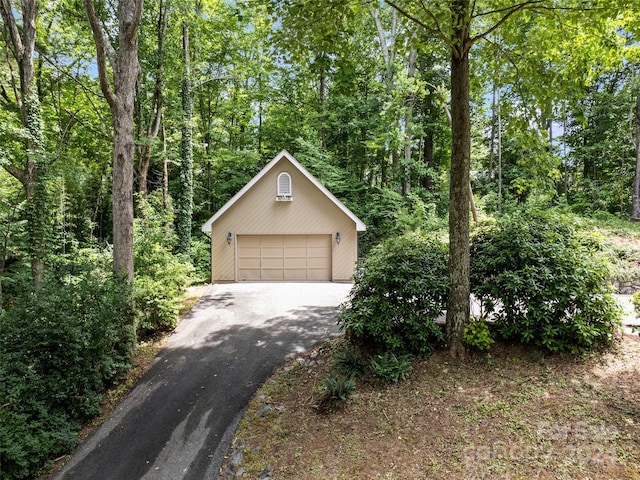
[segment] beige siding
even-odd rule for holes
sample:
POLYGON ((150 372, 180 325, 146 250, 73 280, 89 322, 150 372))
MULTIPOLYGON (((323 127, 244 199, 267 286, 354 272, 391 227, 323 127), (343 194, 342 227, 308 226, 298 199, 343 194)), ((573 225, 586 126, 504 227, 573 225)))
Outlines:
POLYGON ((279 164, 274 167, 212 225, 212 281, 239 281, 236 262, 237 258, 237 235, 331 235, 331 279, 335 281, 350 281, 354 273, 357 256, 357 235, 355 223, 319 190, 284 157, 279 164), (291 175, 292 201, 276 201, 278 175, 284 171, 291 175), (339 231, 342 238, 340 245, 335 243, 335 235, 339 231), (232 242, 228 246, 226 237, 228 232, 233 232, 232 242))

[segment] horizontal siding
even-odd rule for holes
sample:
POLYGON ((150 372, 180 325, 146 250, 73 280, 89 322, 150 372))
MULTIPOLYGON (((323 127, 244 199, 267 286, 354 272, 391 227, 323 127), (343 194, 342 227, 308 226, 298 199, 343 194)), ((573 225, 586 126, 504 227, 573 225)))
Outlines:
POLYGON ((357 254, 357 235, 354 222, 320 191, 285 158, 258 182, 226 212, 214 224, 212 230, 212 281, 235 281, 237 276, 235 263, 237 252, 236 239, 238 235, 287 235, 300 234, 309 235, 318 234, 331 235, 331 260, 332 280, 339 281, 349 281, 353 276, 357 254), (284 171, 291 175, 292 201, 276 201, 278 175, 284 171), (335 244, 335 233, 340 231, 342 239, 340 245, 335 244), (231 245, 227 245, 226 238, 228 231, 233 233, 231 245))

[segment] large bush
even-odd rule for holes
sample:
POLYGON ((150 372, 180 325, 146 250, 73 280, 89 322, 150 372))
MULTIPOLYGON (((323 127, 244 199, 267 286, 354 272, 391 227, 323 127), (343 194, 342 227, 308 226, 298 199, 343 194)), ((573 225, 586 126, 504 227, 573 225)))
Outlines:
POLYGON ((38 293, 26 292, 16 298, 13 306, 3 311, 0 317, 0 461, 3 479, 32 478, 45 462, 70 451, 77 442, 75 433, 83 421, 99 413, 101 394, 118 373, 128 367, 133 344, 133 331, 128 321, 131 317, 126 291, 115 284, 109 271, 86 259, 81 263, 70 261, 56 266, 56 279, 49 278, 38 293))
POLYGON ((424 356, 430 354, 434 347, 443 340, 443 332, 434 320, 444 311, 448 290, 447 261, 447 248, 442 242, 417 233, 413 233, 387 240, 373 249, 367 258, 360 266, 361 273, 356 276, 349 300, 342 308, 339 318, 339 323, 356 343, 380 352, 403 354, 407 353, 424 356))
POLYGON ((471 257, 471 271, 472 291, 481 301, 488 315, 496 320, 499 333, 505 338, 545 347, 551 351, 569 351, 582 352, 609 342, 621 322, 620 312, 608 281, 610 273, 609 264, 601 253, 599 241, 595 236, 579 231, 568 218, 552 213, 535 212, 510 215, 483 229, 472 238, 471 257))

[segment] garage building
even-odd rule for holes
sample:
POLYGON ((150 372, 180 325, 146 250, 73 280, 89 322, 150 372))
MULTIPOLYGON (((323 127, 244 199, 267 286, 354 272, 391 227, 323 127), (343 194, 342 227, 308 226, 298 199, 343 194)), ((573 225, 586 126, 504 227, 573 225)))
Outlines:
POLYGON ((202 230, 211 232, 212 282, 255 281, 351 281, 355 271, 358 252, 358 232, 367 230, 365 224, 333 195, 297 161, 288 152, 282 151, 202 226, 202 230))

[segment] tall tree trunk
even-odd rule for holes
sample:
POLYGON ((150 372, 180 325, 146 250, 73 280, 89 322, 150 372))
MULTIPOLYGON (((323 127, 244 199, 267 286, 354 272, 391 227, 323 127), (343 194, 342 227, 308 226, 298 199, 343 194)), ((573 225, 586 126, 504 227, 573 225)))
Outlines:
POLYGON ((427 174, 423 176, 422 185, 425 189, 430 190, 433 188, 432 182, 432 178, 429 172, 429 170, 434 168, 434 135, 432 131, 429 131, 424 139, 424 144, 423 148, 424 154, 424 163, 427 168, 427 174))
POLYGON ((492 107, 491 122, 490 145, 489 157, 488 174, 488 179, 493 181, 494 171, 494 155, 495 147, 496 125, 496 99, 497 83, 494 78, 492 90, 492 107))
POLYGON ((155 71, 155 79, 154 88, 151 105, 151 118, 145 132, 145 140, 139 153, 138 170, 138 174, 139 192, 143 198, 147 198, 148 192, 148 187, 147 183, 149 167, 153 149, 153 143, 158 136, 162 117, 163 103, 163 83, 165 48, 166 34, 168 23, 168 18, 169 6, 167 2, 160 1, 157 25, 157 59, 155 71))
POLYGON ((163 165, 162 184, 162 188, 163 208, 166 213, 169 209, 168 172, 167 147, 166 136, 166 132, 165 127, 163 122, 162 127, 162 153, 163 165))
POLYGON ((469 50, 470 46, 468 24, 469 0, 452 0, 453 26, 453 45, 451 61, 451 107, 452 129, 452 148, 450 182, 449 232, 450 240, 449 263, 450 289, 446 320, 446 331, 450 355, 455 358, 464 359, 466 355, 463 339, 464 329, 470 316, 470 284, 469 273, 470 257, 469 234, 469 181, 470 159, 470 118, 469 95, 469 50))
POLYGON ((121 0, 118 5, 118 50, 114 51, 95 11, 93 0, 83 0, 85 8, 96 46, 98 70, 101 88, 110 106, 114 133, 113 180, 112 206, 113 212, 113 268, 115 276, 124 280, 132 286, 134 274, 133 231, 133 178, 135 149, 134 132, 134 110, 135 88, 139 74, 138 51, 138 31, 141 17, 143 0, 121 0), (111 84, 107 70, 107 59, 111 62, 113 69, 113 84, 111 84))
POLYGON ((498 164, 497 166, 498 170, 498 210, 501 214, 502 210, 503 184, 502 157, 502 128, 501 105, 501 93, 499 88, 497 94, 497 142, 498 164))
MULTIPOLYGON (((384 80, 386 97, 389 101, 392 97, 394 82, 394 66, 396 51, 397 17, 397 13, 395 9, 391 11, 391 19, 389 30, 385 31, 380 15, 380 8, 374 8, 369 5, 368 10, 376 28, 381 49, 382 56, 385 66, 385 73, 384 80)), ((402 177, 400 170, 400 155, 398 149, 395 144, 391 144, 388 153, 389 162, 392 168, 392 175, 389 175, 385 163, 381 165, 381 186, 385 186, 388 182, 388 177, 396 176, 390 180, 394 181, 402 177)), ((396 181, 396 190, 401 193, 404 189, 403 184, 396 181)), ((383 155, 383 162, 386 162, 387 155, 383 155)))
POLYGON ((638 88, 636 103, 636 112, 635 116, 636 126, 635 142, 636 164, 634 181, 633 186, 632 208, 631 219, 634 221, 640 221, 640 86, 638 88))
MULTIPOLYGON (((404 118, 404 131, 405 135, 404 142, 404 165, 403 172, 404 180, 402 184, 402 190, 403 196, 407 194, 411 187, 410 170, 409 166, 412 155, 412 147, 413 137, 411 129, 412 127, 413 113, 416 97, 412 92, 406 99, 405 104, 407 109, 404 118)), ((417 51, 416 47, 412 46, 409 53, 407 68, 407 78, 412 78, 415 76, 417 51)), ((418 37, 415 32, 411 36, 412 41, 418 37)))
POLYGON ((324 66, 321 66, 319 77, 319 98, 321 118, 320 131, 321 150, 326 153, 328 144, 327 137, 327 131, 324 123, 326 120, 326 108, 327 86, 326 87, 327 76, 325 71, 324 66))
POLYGON ((176 228, 178 236, 178 251, 186 254, 190 250, 193 207, 193 157, 192 134, 193 100, 190 65, 189 27, 185 20, 183 28, 184 68, 182 84, 182 105, 183 109, 182 124, 181 158, 180 173, 180 188, 179 199, 176 211, 176 228))
POLYGON ((36 40, 36 22, 38 10, 37 0, 22 0, 22 23, 20 29, 14 16, 17 12, 11 4, 10 0, 0 0, 0 14, 9 37, 11 51, 18 65, 19 81, 19 90, 13 81, 13 88, 21 115, 21 121, 27 133, 25 144, 25 160, 23 168, 12 163, 2 163, 5 170, 19 181, 23 186, 27 203, 27 229, 29 240, 29 252, 34 288, 39 291, 45 270, 45 259, 48 248, 47 244, 46 193, 44 185, 44 137, 40 102, 34 84, 34 56, 36 40))

